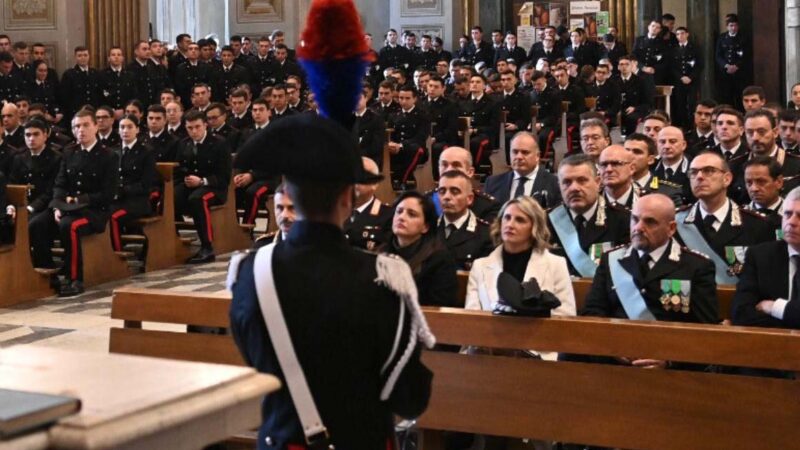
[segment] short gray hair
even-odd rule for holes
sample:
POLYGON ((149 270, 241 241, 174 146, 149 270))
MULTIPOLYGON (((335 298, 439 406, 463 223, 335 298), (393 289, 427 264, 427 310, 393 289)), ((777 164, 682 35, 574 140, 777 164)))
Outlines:
POLYGON ((800 186, 794 188, 785 196, 785 201, 796 201, 800 200, 800 186))
POLYGON ((591 119, 582 120, 580 124, 580 133, 586 128, 593 127, 600 127, 602 130, 604 138, 610 138, 610 133, 608 127, 602 120, 595 118, 589 118, 591 119))

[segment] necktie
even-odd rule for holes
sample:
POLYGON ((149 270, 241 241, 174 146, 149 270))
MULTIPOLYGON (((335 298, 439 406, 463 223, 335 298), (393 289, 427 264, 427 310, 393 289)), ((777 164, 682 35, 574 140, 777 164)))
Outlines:
POLYGON ((716 217, 711 214, 707 214, 703 219, 704 225, 706 229, 709 233, 715 233, 716 231, 714 227, 713 226, 716 222, 716 217))
POLYGON ((674 175, 674 169, 671 168, 667 168, 665 172, 667 181, 668 180, 671 179, 674 175))
POLYGON ((800 255, 793 255, 790 259, 794 262, 795 272, 792 281, 792 285, 791 290, 790 301, 800 301, 798 298, 800 298, 800 255))
POLYGON ((640 272, 644 278, 649 273, 650 267, 649 263, 652 261, 652 257, 647 253, 646 253, 640 256, 640 272))
POLYGON ((576 216, 574 220, 575 226, 576 228, 579 232, 585 227, 586 219, 581 213, 580 215, 576 216))
MULTIPOLYGON (((528 178, 523 176, 523 177, 518 178, 518 183, 515 190, 514 194, 514 198, 517 198, 525 195, 525 183, 529 180, 528 178)), ((580 216, 578 217, 582 217, 584 216, 580 216)))
POLYGON ((445 236, 448 240, 451 235, 456 229, 456 225, 451 223, 445 227, 445 236))
POLYGON ((199 143, 195 142, 193 144, 193 152, 194 156, 197 156, 198 152, 198 144, 199 143))
POLYGON ((767 215, 772 213, 772 210, 766 207, 757 207, 756 210, 759 213, 767 215))
POLYGON ((734 154, 732 151, 727 151, 723 153, 726 160, 727 161, 731 160, 734 154))

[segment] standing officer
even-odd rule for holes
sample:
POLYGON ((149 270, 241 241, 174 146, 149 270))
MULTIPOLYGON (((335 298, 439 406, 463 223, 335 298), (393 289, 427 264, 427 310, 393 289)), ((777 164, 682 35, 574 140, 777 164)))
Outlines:
POLYGON ((648 26, 648 34, 637 37, 634 44, 633 53, 638 60, 642 71, 653 76, 657 85, 661 85, 667 83, 668 73, 668 50, 667 45, 663 39, 659 36, 662 26, 658 20, 653 19, 648 26))
POLYGON ((676 31, 678 44, 672 51, 670 62, 670 68, 672 72, 672 81, 675 87, 673 94, 671 123, 677 127, 685 128, 691 125, 690 118, 695 108, 697 89, 702 68, 702 59, 698 50, 689 40, 690 35, 688 29, 680 26, 676 31))
POLYGON ((122 49, 116 45, 108 50, 108 67, 102 71, 102 76, 101 87, 103 94, 103 103, 114 108, 114 115, 116 119, 121 118, 124 112, 125 105, 132 100, 139 98, 136 81, 134 74, 124 67, 124 57, 122 49))
POLYGON ((102 100, 101 78, 99 70, 89 67, 89 62, 90 56, 88 48, 79 46, 74 49, 74 54, 76 62, 75 66, 65 71, 63 75, 59 88, 61 96, 61 105, 64 110, 64 118, 72 117, 86 104, 96 107, 100 105, 102 100))
POLYGON ((175 89, 185 109, 192 108, 192 88, 197 84, 208 84, 211 80, 211 74, 213 67, 210 65, 199 61, 199 54, 200 50, 197 43, 191 43, 188 48, 186 61, 175 68, 175 89))
POLYGON ((232 258, 229 277, 233 297, 230 314, 232 335, 246 362, 260 371, 280 377, 283 388, 265 398, 263 405, 263 421, 258 434, 259 449, 278 448, 316 448, 367 449, 390 448, 394 433, 394 414, 413 418, 424 412, 430 393, 431 373, 420 361, 420 340, 430 348, 435 342, 420 311, 414 281, 407 264, 398 258, 354 250, 343 236, 342 225, 352 215, 354 184, 373 182, 364 172, 351 131, 334 122, 311 114, 299 114, 272 125, 245 144, 236 162, 282 174, 298 215, 285 240, 261 248, 258 252, 232 258), (298 389, 309 396, 299 413, 296 407, 306 396, 297 398, 298 389), (317 416, 315 427, 308 428, 310 416, 317 416), (296 376, 286 376, 291 366, 296 376), (286 338, 292 344, 276 344, 286 338), (318 414, 304 414, 310 409, 318 414))
MULTIPOLYGON (((175 187, 175 212, 178 219, 184 214, 191 215, 201 243, 201 248, 198 253, 189 259, 186 263, 195 264, 214 261, 215 257, 212 244, 213 234, 209 207, 222 204, 226 201, 227 190, 231 175, 231 151, 225 139, 220 136, 215 136, 208 130, 203 113, 192 110, 185 114, 185 126, 188 136, 179 146, 177 157, 179 164, 174 177, 175 187)), ((216 230, 221 233, 226 230, 216 230)))
POLYGON ((721 103, 741 108, 741 95, 745 87, 751 84, 750 75, 752 56, 750 47, 746 38, 740 33, 738 16, 731 14, 726 17, 727 31, 718 38, 715 51, 715 59, 718 71, 718 98, 721 103))

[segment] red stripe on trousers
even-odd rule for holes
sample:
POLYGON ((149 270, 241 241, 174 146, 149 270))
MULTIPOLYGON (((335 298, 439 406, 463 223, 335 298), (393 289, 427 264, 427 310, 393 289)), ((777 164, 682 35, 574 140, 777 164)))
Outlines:
POLYGON ((213 241, 213 231, 211 221, 211 216, 209 207, 208 200, 214 197, 214 192, 208 192, 202 196, 203 207, 206 219, 206 230, 209 243, 213 241))
POLYGON ((489 140, 484 140, 480 142, 479 146, 475 163, 476 166, 479 165, 482 160, 482 156, 484 152, 487 145, 489 145, 489 140))
POLYGON ((253 202, 251 206, 250 214, 248 216, 246 223, 249 224, 255 223, 256 218, 259 204, 261 196, 268 191, 268 186, 263 186, 257 190, 254 196, 253 202))
POLYGON ((87 218, 82 218, 73 221, 70 228, 71 248, 71 280, 76 280, 78 276, 78 261, 79 245, 77 233, 77 229, 82 226, 90 224, 87 218))
POLYGON ((545 153, 544 157, 545 159, 549 155, 552 150, 552 145, 553 141, 555 138, 555 131, 551 130, 549 134, 546 142, 545 153))
POLYGON ((111 225, 112 241, 115 251, 121 251, 121 243, 119 223, 118 221, 120 217, 127 215, 127 210, 121 209, 113 213, 111 217, 111 225))
POLYGON ((571 126, 567 128, 567 138, 568 152, 572 152, 573 147, 572 146, 572 132, 575 130, 575 126, 571 126))
POLYGON ((418 162, 420 158, 424 153, 424 149, 420 147, 417 151, 411 163, 408 167, 402 179, 402 181, 404 184, 411 175, 416 167, 418 162))
POLYGON ((151 201, 160 198, 160 192, 156 191, 152 191, 154 192, 151 192, 149 198, 151 201))

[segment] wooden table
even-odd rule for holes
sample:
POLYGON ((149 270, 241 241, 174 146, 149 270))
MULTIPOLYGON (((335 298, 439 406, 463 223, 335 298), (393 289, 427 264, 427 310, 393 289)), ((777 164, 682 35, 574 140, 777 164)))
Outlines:
POLYGON ((82 400, 82 412, 60 420, 46 432, 33 433, 9 442, 0 442, 0 448, 105 449, 196 449, 259 425, 261 418, 260 404, 264 395, 279 389, 280 383, 275 377, 257 373, 251 368, 167 360, 123 355, 73 352, 25 345, 13 347, 0 351, 0 387, 46 393, 73 395, 82 400))

